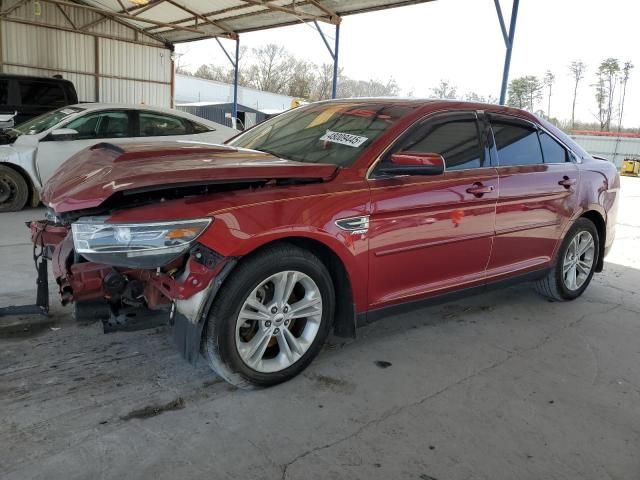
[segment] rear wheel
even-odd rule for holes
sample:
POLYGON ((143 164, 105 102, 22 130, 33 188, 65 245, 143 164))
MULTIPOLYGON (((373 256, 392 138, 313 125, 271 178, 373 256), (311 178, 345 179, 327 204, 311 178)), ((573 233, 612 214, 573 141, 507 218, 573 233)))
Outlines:
POLYGON ((572 300, 580 296, 588 286, 593 276, 598 259, 599 249, 599 238, 597 230, 593 222, 585 218, 579 218, 569 230, 561 246, 554 266, 547 276, 537 282, 536 287, 537 291, 548 298, 559 301, 572 300))
POLYGON ((227 381, 241 388, 264 387, 286 381, 301 372, 319 352, 329 332, 333 318, 335 295, 330 275, 321 261, 310 252, 291 245, 278 245, 270 248, 243 262, 227 281, 217 297, 208 320, 205 341, 205 354, 211 367, 227 381))
POLYGON ((0 212, 9 212, 21 210, 26 204, 29 198, 29 189, 26 181, 20 173, 13 169, 5 165, 0 165, 0 212))

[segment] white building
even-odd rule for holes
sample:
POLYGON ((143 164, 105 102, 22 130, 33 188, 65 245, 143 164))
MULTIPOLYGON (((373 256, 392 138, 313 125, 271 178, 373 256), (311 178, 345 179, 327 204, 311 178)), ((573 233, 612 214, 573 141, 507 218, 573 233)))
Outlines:
MULTIPOLYGON (((233 103, 233 85, 211 80, 177 74, 175 78, 175 104, 187 104, 197 102, 233 103)), ((239 86, 238 91, 238 104, 271 114, 291 108, 293 97, 239 86)))

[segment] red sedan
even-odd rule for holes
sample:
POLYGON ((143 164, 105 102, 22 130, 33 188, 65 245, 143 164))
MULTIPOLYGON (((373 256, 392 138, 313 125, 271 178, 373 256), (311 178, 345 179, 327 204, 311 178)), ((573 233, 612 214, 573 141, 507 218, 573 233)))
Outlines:
POLYGON ((620 179, 612 163, 593 157, 551 124, 523 111, 494 105, 424 100, 354 99, 316 103, 284 113, 237 136, 224 146, 188 143, 163 143, 129 145, 99 144, 73 157, 60 168, 44 189, 43 201, 49 209, 47 220, 31 222, 33 240, 53 263, 63 302, 77 301, 77 311, 97 301, 109 307, 104 330, 141 327, 149 317, 169 323, 183 356, 194 363, 202 350, 212 368, 228 381, 242 387, 272 385, 297 375, 317 355, 329 332, 354 337, 356 326, 402 309, 521 280, 532 280, 541 294, 556 301, 573 300, 584 292, 613 242, 620 179))

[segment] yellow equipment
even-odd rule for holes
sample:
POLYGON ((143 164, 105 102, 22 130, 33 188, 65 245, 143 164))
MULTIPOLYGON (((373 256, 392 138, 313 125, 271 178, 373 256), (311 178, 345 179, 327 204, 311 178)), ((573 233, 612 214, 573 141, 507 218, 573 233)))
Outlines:
POLYGON ((622 166, 621 171, 621 175, 632 176, 640 176, 640 159, 625 159, 622 166))

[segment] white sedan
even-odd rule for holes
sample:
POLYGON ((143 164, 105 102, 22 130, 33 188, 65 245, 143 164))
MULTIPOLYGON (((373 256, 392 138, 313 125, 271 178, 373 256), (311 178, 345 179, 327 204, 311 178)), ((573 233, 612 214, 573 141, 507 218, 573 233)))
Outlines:
POLYGON ((39 194, 42 187, 60 165, 77 152, 102 141, 118 143, 148 141, 184 140, 211 143, 221 143, 236 134, 236 130, 181 111, 138 105, 126 105, 93 103, 72 105, 55 110, 0 133, 0 212, 21 210, 27 203, 35 205, 39 202, 39 194))

